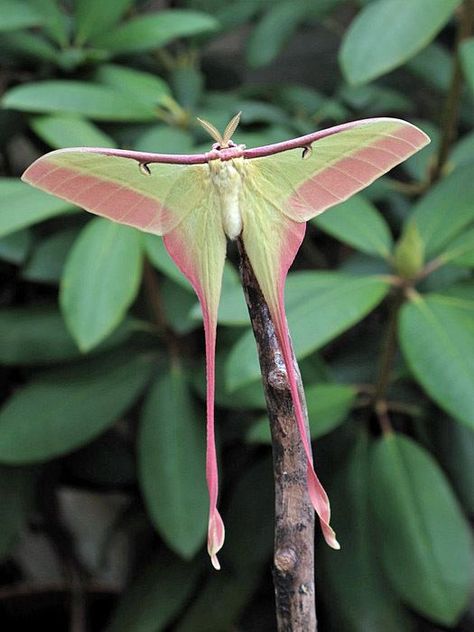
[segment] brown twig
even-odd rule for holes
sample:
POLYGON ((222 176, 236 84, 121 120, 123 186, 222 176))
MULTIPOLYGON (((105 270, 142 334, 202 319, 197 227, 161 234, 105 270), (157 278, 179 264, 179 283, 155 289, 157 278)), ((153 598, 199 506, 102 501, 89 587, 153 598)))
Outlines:
MULTIPOLYGON (((273 572, 276 601, 277 628, 279 632, 314 632, 317 627, 314 587, 314 512, 308 496, 306 477, 306 456, 299 436, 282 354, 268 308, 246 254, 241 240, 237 240, 240 257, 240 273, 257 346, 272 436, 273 461, 275 492, 275 518, 274 565, 273 572)), ((295 369, 297 373, 301 401, 306 414, 305 400, 298 368, 295 360, 295 369)))

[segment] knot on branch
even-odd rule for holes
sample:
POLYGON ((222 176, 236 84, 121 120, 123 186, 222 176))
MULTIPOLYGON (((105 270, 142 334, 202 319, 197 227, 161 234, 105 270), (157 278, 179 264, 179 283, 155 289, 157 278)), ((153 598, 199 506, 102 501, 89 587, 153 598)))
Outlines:
POLYGON ((268 374, 268 382, 271 387, 279 391, 283 391, 288 389, 288 384, 287 373, 286 369, 283 364, 271 370, 268 374))
POLYGON ((280 572, 285 574, 294 570, 297 565, 298 561, 298 557, 296 551, 292 548, 282 548, 275 551, 274 562, 276 570, 280 572))

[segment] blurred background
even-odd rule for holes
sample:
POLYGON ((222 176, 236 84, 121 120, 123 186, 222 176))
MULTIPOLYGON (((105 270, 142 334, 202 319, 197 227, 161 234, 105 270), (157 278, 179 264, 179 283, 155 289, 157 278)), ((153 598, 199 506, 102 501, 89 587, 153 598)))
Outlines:
POLYGON ((233 140, 254 147, 357 118, 394 115, 417 124, 431 136, 432 144, 359 195, 312 221, 287 283, 288 318, 306 389, 318 470, 330 494, 341 551, 328 550, 316 533, 316 593, 321 632, 465 631, 474 629, 472 519, 474 508, 474 131, 474 4, 472 0, 173 0, 156 2, 133 0, 0 0, 0 276, 0 349, 2 404, 0 411, 0 627, 6 632, 44 628, 51 632, 269 632, 275 629, 272 577, 273 497, 270 444, 256 353, 231 245, 225 272, 218 331, 217 432, 222 485, 220 504, 228 531, 219 574, 212 570, 205 551, 207 500, 204 476, 204 357, 202 323, 196 298, 165 252, 160 239, 91 216, 18 181, 23 170, 43 152, 67 146, 92 145, 177 153, 208 150, 211 142, 194 118, 203 117, 221 129, 238 110, 243 120, 233 140))

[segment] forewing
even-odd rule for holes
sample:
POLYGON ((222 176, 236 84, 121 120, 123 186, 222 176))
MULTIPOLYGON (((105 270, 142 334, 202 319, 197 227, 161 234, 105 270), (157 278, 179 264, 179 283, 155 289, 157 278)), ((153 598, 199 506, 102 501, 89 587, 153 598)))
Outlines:
POLYGON ((23 174, 22 179, 36 187, 79 206, 91 212, 154 234, 163 235, 173 229, 190 212, 195 208, 195 201, 200 197, 208 172, 207 164, 190 165, 180 164, 152 163, 142 166, 137 160, 121 155, 113 155, 113 150, 92 150, 81 148, 54 151, 38 159, 23 174))
POLYGON ((217 509, 218 489, 218 473, 214 431, 215 352, 217 316, 226 250, 226 238, 223 230, 219 202, 214 188, 207 184, 194 200, 195 210, 188 214, 180 224, 164 237, 164 243, 170 255, 183 273, 190 281, 199 298, 203 315, 205 334, 207 390, 207 447, 206 470, 210 501, 208 536, 208 549, 214 568, 219 568, 217 553, 222 546, 224 538, 224 525, 217 509))
POLYGON ((421 130, 403 120, 384 118, 355 122, 268 147, 248 150, 245 154, 259 171, 261 179, 266 181, 269 196, 287 216, 299 222, 308 220, 330 207, 347 199, 420 149, 429 142, 429 138, 421 130))
POLYGON ((328 497, 314 470, 311 446, 306 430, 306 422, 299 395, 297 380, 284 306, 284 285, 287 273, 303 239, 305 231, 305 224, 296 222, 282 213, 273 197, 273 188, 268 186, 267 180, 261 178, 257 167, 249 163, 246 170, 245 184, 241 199, 243 226, 242 237, 245 249, 260 287, 268 305, 282 351, 299 431, 307 458, 307 478, 309 495, 314 508, 318 514, 324 536, 328 544, 334 548, 339 548, 334 532, 330 525, 330 509, 328 497))

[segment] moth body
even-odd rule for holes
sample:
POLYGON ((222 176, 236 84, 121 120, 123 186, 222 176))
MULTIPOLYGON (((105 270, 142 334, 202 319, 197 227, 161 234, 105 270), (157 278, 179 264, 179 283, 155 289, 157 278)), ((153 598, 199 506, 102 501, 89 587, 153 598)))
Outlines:
POLYGON ((242 233, 242 217, 240 204, 242 185, 242 176, 241 169, 237 168, 235 164, 239 159, 222 161, 220 160, 213 160, 209 162, 212 183, 215 188, 219 199, 223 229, 229 239, 234 240, 242 233))

